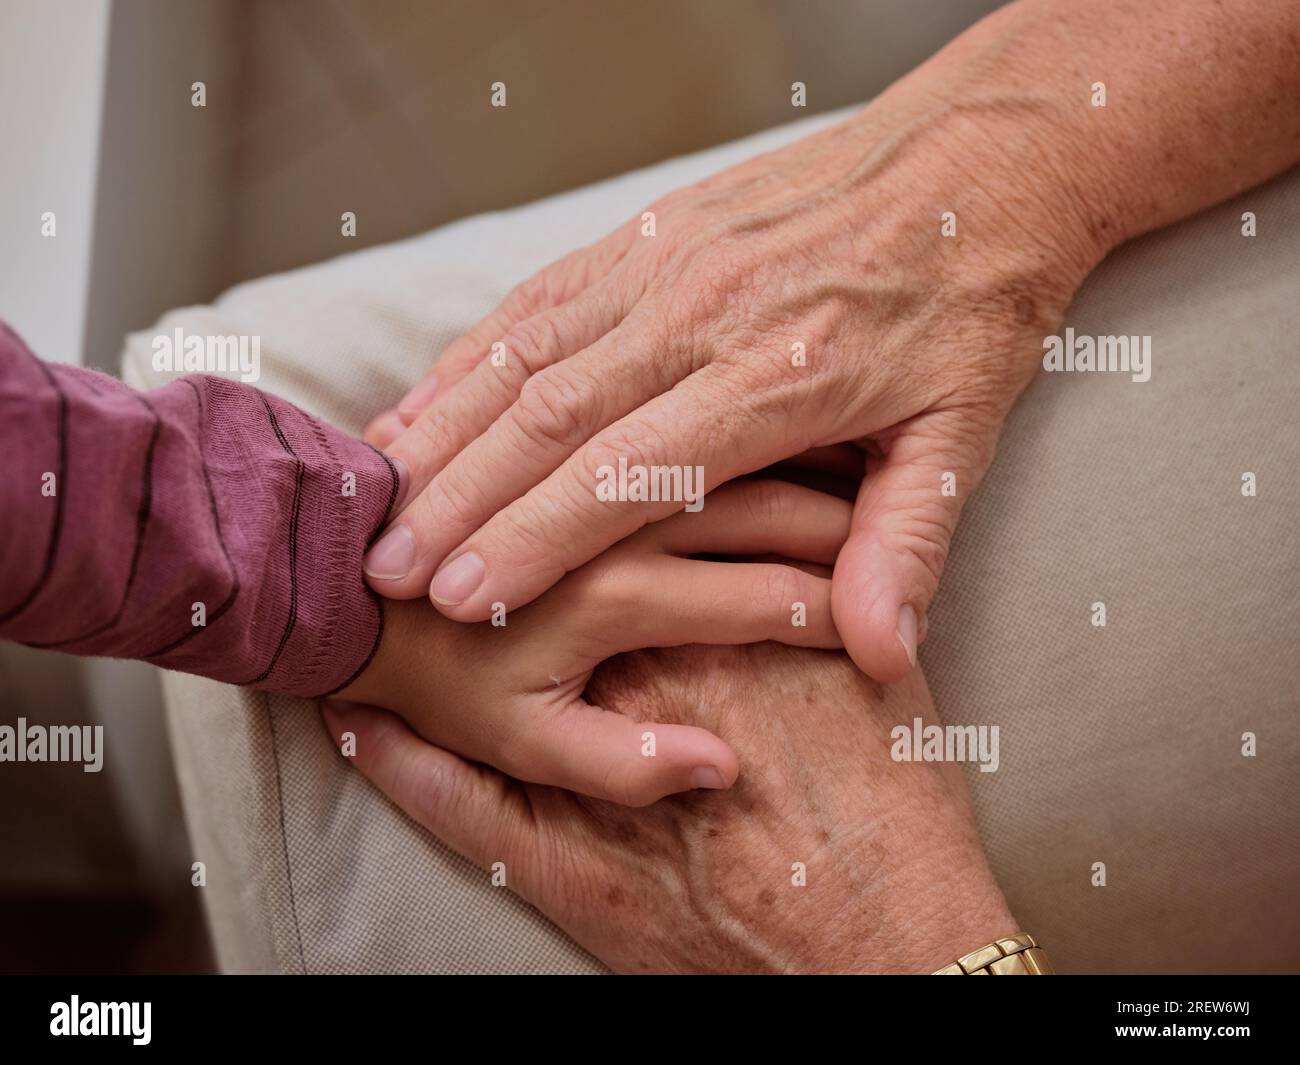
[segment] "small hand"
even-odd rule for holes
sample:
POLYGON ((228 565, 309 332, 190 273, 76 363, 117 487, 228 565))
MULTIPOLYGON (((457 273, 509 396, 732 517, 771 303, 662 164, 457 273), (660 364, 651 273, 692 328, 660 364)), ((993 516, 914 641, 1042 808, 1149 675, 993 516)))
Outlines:
POLYGON ((632 805, 644 805, 679 790, 730 787, 740 769, 729 745, 701 728, 605 712, 582 697, 593 669, 604 659, 636 648, 690 644, 739 644, 769 640, 829 649, 842 646, 831 619, 829 567, 848 532, 851 507, 841 499, 782 481, 743 480, 714 493, 699 513, 683 513, 646 529, 578 569, 536 601, 517 611, 495 611, 496 620, 467 626, 448 621, 422 603, 388 603, 382 647, 368 670, 337 698, 381 705, 400 713, 423 738, 524 780, 554 785, 632 805), (801 562, 726 562, 688 557, 695 555, 776 556, 801 562))

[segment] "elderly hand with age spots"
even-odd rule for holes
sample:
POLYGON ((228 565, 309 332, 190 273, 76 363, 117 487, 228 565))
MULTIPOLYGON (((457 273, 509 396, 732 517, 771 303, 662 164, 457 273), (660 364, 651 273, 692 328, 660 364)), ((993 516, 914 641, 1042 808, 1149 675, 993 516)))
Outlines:
POLYGON ((874 457, 859 490, 850 538, 835 563, 834 622, 855 662, 877 680, 895 681, 911 669, 959 513, 992 457, 1004 417, 1039 365, 1043 344, 1086 274, 1113 246, 1256 184, 1300 159, 1300 39, 1293 0, 1148 0, 1025 0, 982 20, 853 118, 652 203, 654 236, 643 235, 641 216, 527 281, 453 347, 402 405, 400 436, 391 413, 375 422, 370 436, 410 469, 412 490, 403 511, 366 559, 371 587, 394 599, 429 595, 439 610, 460 622, 486 619, 497 601, 518 608, 615 542, 681 509, 682 502, 605 502, 594 491, 602 466, 701 466, 711 487, 814 447, 854 441, 874 457), (1091 84, 1109 82, 1108 106, 1094 106, 1091 84), (504 361, 484 357, 499 342, 504 361))
MULTIPOLYGON (((932 972, 977 947, 1018 930, 982 853, 960 767, 950 763, 892 761, 890 729, 931 713, 921 674, 884 689, 859 673, 843 654, 765 644, 734 648, 693 647, 620 656, 597 669, 591 695, 632 729, 703 728, 727 738, 747 767, 731 790, 668 798, 647 809, 634 810, 549 787, 525 784, 430 745, 391 714, 361 705, 326 709, 327 726, 336 743, 346 731, 356 736, 354 765, 411 817, 486 870, 503 861, 507 884, 599 959, 621 972, 932 972)), ((432 610, 405 607, 414 624, 428 623, 432 610)))

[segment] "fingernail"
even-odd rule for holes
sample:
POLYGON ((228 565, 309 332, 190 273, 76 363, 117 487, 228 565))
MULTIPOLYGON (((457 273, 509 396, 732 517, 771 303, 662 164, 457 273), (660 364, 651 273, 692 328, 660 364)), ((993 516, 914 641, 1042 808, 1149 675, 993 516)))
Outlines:
POLYGON ((398 485, 393 504, 390 510, 390 515, 394 515, 400 511, 404 503, 410 480, 409 469, 403 461, 393 456, 387 456, 397 473, 398 479, 398 485))
POLYGON ((438 383, 435 377, 430 376, 423 379, 415 386, 407 394, 398 404, 398 414, 408 421, 418 415, 427 407, 437 393, 438 383))
POLYGON ((461 603, 471 595, 481 584, 485 575, 485 565, 483 559, 476 553, 471 552, 458 556, 437 572, 430 588, 431 597, 437 602, 444 605, 456 605, 461 603))
POLYGON ((897 624, 897 635, 906 652, 909 662, 914 668, 917 664, 917 617, 914 608, 909 604, 905 604, 900 608, 897 624))
POLYGON ((691 775, 691 785, 693 789, 725 789, 727 786, 720 772, 714 766, 701 766, 693 769, 691 775))
POLYGON ((404 525, 394 525, 386 532, 364 557, 363 568, 367 575, 382 580, 398 580, 404 578, 410 570, 414 560, 414 539, 409 529, 404 525))

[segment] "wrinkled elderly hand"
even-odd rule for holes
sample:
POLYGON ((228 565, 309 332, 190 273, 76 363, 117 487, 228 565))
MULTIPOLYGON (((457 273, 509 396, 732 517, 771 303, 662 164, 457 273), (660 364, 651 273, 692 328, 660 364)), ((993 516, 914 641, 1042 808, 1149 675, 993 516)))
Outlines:
POLYGON ((884 690, 860 674, 843 654, 760 645, 744 648, 688 648, 623 656, 600 668, 592 690, 606 707, 639 722, 650 720, 711 728, 734 745, 746 770, 731 790, 669 798, 647 809, 629 809, 506 778, 427 744, 389 714, 361 706, 326 713, 335 742, 348 730, 356 735, 355 766, 418 822, 485 869, 504 862, 506 883, 612 969, 629 972, 931 972, 980 945, 1018 930, 983 856, 960 769, 951 764, 891 760, 889 729, 929 714, 929 697, 920 675, 884 690))
POLYGON ((859 497, 853 535, 835 573, 835 620, 859 663, 876 678, 896 680, 914 665, 920 620, 935 589, 959 508, 989 463, 1001 421, 1033 369, 1032 354, 1055 323, 1090 256, 1069 246, 1061 226, 1037 227, 1009 217, 971 179, 954 144, 919 143, 862 123, 833 129, 667 197, 652 206, 656 235, 646 237, 637 218, 597 245, 565 258, 527 283, 446 356, 458 362, 502 342, 505 360, 483 359, 390 447, 408 467, 418 493, 366 561, 371 585, 385 596, 408 597, 428 593, 449 618, 479 621, 496 601, 519 606, 623 536, 682 509, 683 501, 610 501, 596 491, 602 467, 701 466, 708 488, 815 446, 848 441, 863 443, 877 459, 859 497), (961 218, 958 240, 939 235, 943 209, 961 218), (1043 264, 1070 263, 1060 276, 1043 264))
POLYGON ((856 662, 878 680, 897 680, 916 662, 916 647, 960 510, 991 459, 1003 417, 1030 378, 1078 283, 1112 245, 1247 188, 1300 157, 1296 7, 1291 0, 1154 0, 1138 5, 1122 0, 1032 0, 1006 8, 975 26, 849 121, 668 196, 594 246, 569 255, 527 282, 447 352, 444 364, 407 402, 408 416, 440 392, 390 448, 411 469, 414 497, 367 560, 372 587, 397 598, 429 594, 447 617, 484 619, 495 600, 520 606, 615 541, 682 508, 681 500, 610 502, 595 491, 602 468, 700 465, 710 486, 815 446, 858 441, 875 457, 858 497, 851 538, 836 563, 834 620, 856 662))

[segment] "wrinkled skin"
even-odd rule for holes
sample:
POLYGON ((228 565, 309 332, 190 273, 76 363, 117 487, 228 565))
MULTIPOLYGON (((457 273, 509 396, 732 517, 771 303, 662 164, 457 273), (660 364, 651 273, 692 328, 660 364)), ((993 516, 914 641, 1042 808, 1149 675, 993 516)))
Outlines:
POLYGON ((428 594, 447 616, 464 622, 486 617, 492 600, 520 606, 611 544, 675 508, 595 502, 593 472, 620 457, 642 465, 703 464, 711 486, 816 446, 858 441, 876 457, 859 493, 852 534, 834 571, 834 621, 853 659, 877 680, 895 681, 910 670, 958 516, 991 458, 1004 416, 1035 370, 1070 298, 1094 264, 1121 242, 1233 196, 1300 161, 1300 33, 1294 0, 1024 0, 983 19, 856 114, 833 127, 644 205, 628 204, 629 223, 531 277, 448 351, 422 384, 371 432, 412 470, 412 496, 392 535, 375 547, 372 586, 398 599, 428 594), (505 361, 483 358, 498 341, 505 361))
POLYGON ((984 943, 1018 930, 982 854, 960 768, 891 760, 889 729, 931 711, 920 673, 885 690, 860 674, 843 654, 761 644, 742 648, 691 647, 623 656, 598 669, 590 691, 607 708, 632 718, 705 727, 728 740, 745 769, 731 790, 671 797, 645 809, 631 809, 546 787, 519 783, 424 743, 394 716, 365 706, 326 710, 327 725, 336 741, 347 730, 357 737, 355 765, 416 820, 485 869, 504 861, 507 884, 613 969, 625 972, 930 972, 984 943), (806 867, 806 887, 791 883, 796 861, 806 867))
POLYGON ((1013 194, 986 195, 976 180, 985 148, 967 149, 962 111, 891 126, 870 110, 857 119, 753 160, 652 203, 656 235, 646 237, 639 215, 598 244, 565 257, 516 290, 495 313, 450 348, 440 375, 440 395, 388 449, 412 470, 412 496, 396 523, 414 543, 411 569, 370 565, 372 587, 396 598, 424 595, 444 558, 474 555, 486 566, 480 584, 433 580, 433 600, 447 616, 464 621, 486 618, 492 601, 523 604, 622 536, 681 509, 681 503, 609 503, 592 490, 602 465, 702 465, 711 486, 815 447, 853 441, 874 459, 858 499, 853 533, 834 574, 835 621, 856 661, 877 679, 897 680, 914 665, 919 624, 937 585, 960 508, 991 461, 1001 422, 1038 363, 1043 337, 1054 330, 1075 287, 1100 253, 1078 235, 1069 212, 1022 214, 1013 194), (943 211, 957 214, 957 236, 941 235, 943 211), (507 353, 503 366, 481 357, 499 340, 507 353))

